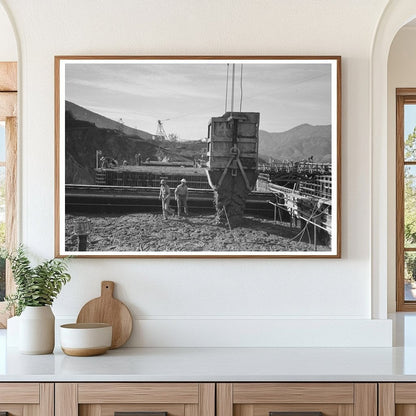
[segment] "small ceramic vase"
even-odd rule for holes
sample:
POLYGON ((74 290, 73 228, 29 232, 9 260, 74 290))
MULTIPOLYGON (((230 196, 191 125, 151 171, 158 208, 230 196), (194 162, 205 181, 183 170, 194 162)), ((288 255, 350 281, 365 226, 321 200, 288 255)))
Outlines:
POLYGON ((50 306, 26 306, 21 315, 19 321, 19 352, 26 354, 48 354, 53 352, 55 337, 55 318, 50 306))

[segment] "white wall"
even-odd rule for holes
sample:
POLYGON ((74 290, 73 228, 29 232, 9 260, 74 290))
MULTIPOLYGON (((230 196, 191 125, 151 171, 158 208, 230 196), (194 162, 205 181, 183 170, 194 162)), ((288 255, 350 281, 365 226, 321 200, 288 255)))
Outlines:
POLYGON ((0 61, 18 61, 18 55, 16 41, 11 22, 5 10, 0 4, 0 61))
POLYGON ((389 182, 388 183, 388 199, 389 203, 388 210, 389 220, 388 239, 389 243, 388 248, 389 252, 388 275, 389 290, 388 303, 389 312, 394 312, 396 307, 395 298, 396 293, 395 280, 396 267, 395 256, 396 245, 395 244, 395 198, 396 186, 395 182, 396 152, 396 88, 416 87, 416 52, 415 48, 416 40, 416 26, 404 27, 396 34, 391 46, 388 63, 388 166, 387 164, 389 182))
POLYGON ((54 128, 53 55, 129 55, 174 54, 341 55, 343 59, 342 170, 342 259, 270 259, 143 260, 139 259, 73 259, 71 269, 73 278, 55 304, 55 313, 62 319, 72 319, 87 300, 98 295, 100 280, 109 279, 117 282, 117 296, 127 304, 137 319, 137 327, 131 345, 385 345, 391 344, 390 324, 386 319, 386 299, 378 299, 378 320, 372 320, 371 230, 370 63, 371 48, 376 26, 388 0, 299 0, 292 2, 281 0, 124 0, 116 2, 109 0, 0 0, 9 7, 21 40, 21 160, 22 242, 40 257, 52 257, 54 252, 54 128))

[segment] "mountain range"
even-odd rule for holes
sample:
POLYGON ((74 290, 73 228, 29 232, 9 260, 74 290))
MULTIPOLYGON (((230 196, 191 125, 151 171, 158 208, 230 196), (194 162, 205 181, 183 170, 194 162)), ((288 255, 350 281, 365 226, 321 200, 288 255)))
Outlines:
POLYGON ((297 161, 304 160, 313 156, 313 162, 331 162, 331 125, 322 125, 314 126, 307 124, 303 124, 284 132, 272 133, 262 130, 259 131, 259 157, 267 161, 271 157, 277 160, 284 161, 282 160, 297 161))
MULTIPOLYGON (((207 145, 205 140, 169 141, 154 136, 148 132, 130 127, 91 111, 66 100, 65 124, 66 134, 65 171, 66 183, 82 183, 89 184, 94 183, 96 156, 96 151, 100 150, 104 156, 114 158, 120 162, 124 160, 129 164, 134 164, 134 155, 140 153, 143 159, 156 160, 168 159, 172 161, 192 161, 201 157, 207 145)), ((272 133, 264 130, 259 130, 259 161, 268 162, 270 158, 280 161, 298 161, 307 159, 313 156, 314 162, 331 162, 331 125, 314 126, 307 124, 302 124, 288 131, 272 133)))
POLYGON ((106 129, 117 130, 122 132, 127 135, 132 136, 137 136, 143 139, 148 140, 152 140, 152 134, 145 131, 140 130, 127 126, 122 123, 118 122, 94 112, 87 109, 69 101, 65 101, 65 111, 71 113, 73 118, 77 120, 87 121, 93 124, 98 128, 102 128, 106 129))

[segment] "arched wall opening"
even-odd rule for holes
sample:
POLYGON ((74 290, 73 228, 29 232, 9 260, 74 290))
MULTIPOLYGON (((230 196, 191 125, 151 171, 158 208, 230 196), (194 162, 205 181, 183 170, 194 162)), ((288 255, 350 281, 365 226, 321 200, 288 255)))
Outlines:
POLYGON ((0 40, 1 38, 0 47, 0 61, 18 61, 18 51, 17 42, 14 29, 12 23, 4 5, 2 1, 0 0, 0 40))
MULTIPOLYGON (((388 158, 387 162, 388 184, 388 227, 387 231, 388 237, 388 250, 389 254, 388 271, 388 311, 393 313, 396 309, 396 266, 395 256, 396 250, 395 203, 396 189, 395 172, 397 156, 396 153, 396 113, 396 88, 416 88, 416 54, 413 52, 416 41, 416 20, 414 20, 404 26, 398 31, 393 40, 391 45, 388 59, 387 102, 388 109, 387 132, 387 152, 388 158)), ((413 297, 411 290, 407 290, 407 298, 413 297)))
MULTIPOLYGON (((371 126, 372 148, 371 168, 372 174, 372 237, 371 241, 372 275, 372 312, 373 318, 384 319, 388 312, 396 311, 395 296, 396 237, 395 220, 396 212, 395 199, 395 88, 404 85, 395 85, 400 71, 392 79, 392 71, 393 59, 397 59, 395 38, 399 39, 408 28, 401 29, 416 17, 416 5, 413 0, 399 0, 388 4, 380 20, 373 43, 371 69, 371 111, 372 121, 371 126), (389 63, 390 49, 392 52, 392 59, 389 63)), ((407 83, 408 79, 404 79, 399 83, 407 83)), ((413 85, 416 86, 416 78, 413 85)), ((416 37, 416 30, 410 29, 414 31, 416 37)))

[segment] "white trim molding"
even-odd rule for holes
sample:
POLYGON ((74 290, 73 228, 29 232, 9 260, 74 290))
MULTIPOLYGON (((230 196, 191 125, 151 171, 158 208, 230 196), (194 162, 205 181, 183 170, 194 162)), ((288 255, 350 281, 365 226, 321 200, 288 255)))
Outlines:
POLYGON ((372 293, 372 318, 377 319, 387 319, 387 302, 388 294, 387 289, 389 260, 395 259, 395 251, 389 243, 388 226, 389 217, 388 204, 388 175, 387 168, 388 154, 387 150, 388 146, 387 122, 388 118, 388 93, 387 89, 388 79, 388 59, 390 47, 395 36, 400 28, 416 17, 416 3, 412 0, 390 0, 380 20, 375 34, 371 57, 371 82, 370 86, 371 124, 371 164, 372 170, 371 187, 372 193, 371 208, 372 228, 371 245, 372 293))

